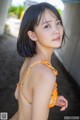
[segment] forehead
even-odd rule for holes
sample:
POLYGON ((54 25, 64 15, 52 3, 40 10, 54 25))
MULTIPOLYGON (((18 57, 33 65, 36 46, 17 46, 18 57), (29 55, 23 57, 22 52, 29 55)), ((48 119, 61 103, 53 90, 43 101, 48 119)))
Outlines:
POLYGON ((40 22, 42 25, 45 21, 52 20, 53 20, 53 21, 58 19, 58 18, 53 12, 49 10, 45 10, 42 14, 40 22))

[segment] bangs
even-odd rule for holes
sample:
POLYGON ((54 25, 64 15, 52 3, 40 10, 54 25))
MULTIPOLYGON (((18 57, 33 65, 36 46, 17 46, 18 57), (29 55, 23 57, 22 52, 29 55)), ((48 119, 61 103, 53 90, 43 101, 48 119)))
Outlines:
POLYGON ((37 27, 39 24, 41 20, 44 13, 44 11, 41 11, 38 17, 37 16, 37 21, 35 26, 37 27))
POLYGON ((35 23, 36 28, 38 26, 43 16, 43 20, 44 18, 46 21, 45 12, 47 10, 49 10, 49 13, 55 18, 61 21, 61 23, 63 26, 61 18, 58 12, 57 13, 56 15, 55 12, 51 9, 46 9, 46 8, 40 12, 39 17, 38 15, 35 23))

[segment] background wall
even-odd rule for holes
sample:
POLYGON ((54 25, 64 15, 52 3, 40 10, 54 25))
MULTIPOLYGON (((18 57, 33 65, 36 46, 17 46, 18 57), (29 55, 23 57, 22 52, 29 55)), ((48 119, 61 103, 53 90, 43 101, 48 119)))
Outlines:
POLYGON ((59 59, 65 67, 67 70, 73 77, 80 86, 80 12, 79 14, 80 8, 80 4, 65 3, 65 6, 62 17, 65 29, 66 34, 68 38, 69 39, 65 38, 65 44, 61 49, 57 50, 55 50, 55 54, 57 55, 59 59))
POLYGON ((9 6, 12 0, 0 0, 0 35, 3 34, 4 30, 5 23, 8 11, 9 6))

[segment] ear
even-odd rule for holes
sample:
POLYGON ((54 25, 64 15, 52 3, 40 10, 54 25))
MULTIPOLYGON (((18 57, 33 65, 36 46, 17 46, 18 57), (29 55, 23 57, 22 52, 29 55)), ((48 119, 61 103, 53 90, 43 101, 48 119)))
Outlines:
POLYGON ((37 39, 37 37, 35 33, 31 31, 28 31, 27 33, 29 37, 32 41, 36 41, 37 39))

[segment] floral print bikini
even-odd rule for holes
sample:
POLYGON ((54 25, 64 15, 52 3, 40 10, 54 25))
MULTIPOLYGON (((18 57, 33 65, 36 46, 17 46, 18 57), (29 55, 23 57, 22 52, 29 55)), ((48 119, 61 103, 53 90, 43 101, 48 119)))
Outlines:
MULTIPOLYGON (((58 75, 58 71, 53 67, 51 65, 48 61, 44 60, 40 60, 42 61, 39 61, 33 64, 29 67, 27 72, 26 75, 25 75, 23 80, 17 84, 18 87, 20 91, 21 91, 24 98, 29 104, 32 104, 25 96, 23 92, 22 88, 27 76, 30 71, 31 67, 32 67, 37 64, 41 64, 40 63, 45 65, 52 70, 55 75, 58 75)), ((48 107, 51 108, 55 106, 57 102, 58 98, 57 84, 55 81, 53 88, 50 100, 48 107)))

